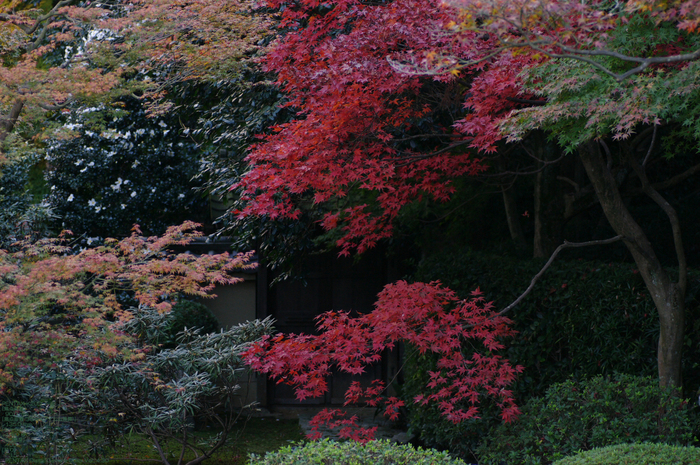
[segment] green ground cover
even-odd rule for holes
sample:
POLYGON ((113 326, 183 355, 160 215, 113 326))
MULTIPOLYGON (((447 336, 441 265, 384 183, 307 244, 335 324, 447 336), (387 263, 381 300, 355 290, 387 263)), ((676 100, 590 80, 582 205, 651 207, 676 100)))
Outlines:
MULTIPOLYGON (((218 450, 213 456, 204 462, 213 465, 236 465, 248 463, 248 453, 263 454, 269 451, 274 451, 293 442, 302 440, 304 436, 297 420, 266 418, 251 418, 243 428, 235 430, 231 433, 229 444, 218 450)), ((159 462, 158 455, 151 443, 144 436, 131 435, 110 454, 110 458, 103 461, 106 465, 134 465, 138 463, 143 463, 144 459, 152 459, 159 462)), ((179 448, 175 442, 168 444, 168 458, 176 464, 179 454, 179 448)), ((218 433, 215 431, 199 431, 192 434, 200 436, 204 439, 218 433)), ((194 458, 193 453, 186 453, 185 462, 194 458)), ((91 461, 80 461, 84 463, 94 463, 91 461)))
MULTIPOLYGON (((204 464, 217 465, 242 465, 248 463, 248 455, 252 453, 262 455, 303 439, 304 436, 297 419, 277 419, 269 418, 252 418, 230 433, 228 444, 221 448, 210 458, 205 460, 204 464)), ((114 447, 104 448, 98 445, 104 442, 104 438, 90 435, 82 436, 76 444, 71 455, 72 459, 62 462, 83 465, 101 464, 108 465, 133 465, 147 463, 161 463, 157 453, 151 442, 145 436, 134 433, 119 439, 114 447), (101 449, 101 453, 95 454, 94 449, 101 449)), ((168 459, 172 465, 178 463, 180 449, 176 443, 172 442, 165 445, 168 459)), ((36 459, 28 461, 24 458, 17 457, 9 463, 20 465, 44 464, 45 457, 38 456, 36 459)), ((218 433, 214 430, 196 431, 191 433, 205 440, 218 433)), ((187 452, 182 463, 194 459, 194 454, 187 452)))

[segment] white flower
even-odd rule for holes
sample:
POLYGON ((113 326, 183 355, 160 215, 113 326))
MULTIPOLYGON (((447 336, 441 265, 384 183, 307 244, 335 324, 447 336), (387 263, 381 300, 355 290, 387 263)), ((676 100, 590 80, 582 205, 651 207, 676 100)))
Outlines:
POLYGON ((141 128, 137 130, 136 129, 135 134, 140 136, 144 134, 145 134, 146 130, 142 128, 141 128))
POLYGON ((90 167, 92 167, 96 164, 93 162, 89 162, 87 166, 90 167))
POLYGON ((133 198, 134 197, 137 195, 135 191, 132 191, 130 196, 133 198))
POLYGON ((72 194, 71 193, 67 199, 67 202, 72 202, 74 199, 74 195, 72 194))
POLYGON ((124 210, 126 207, 126 205, 122 203, 121 205, 121 209, 124 210))
POLYGON ((102 210, 102 207, 100 206, 96 206, 95 208, 95 212, 98 213, 102 210))
POLYGON ((52 185, 51 188, 52 191, 56 189, 56 186, 54 185, 52 185))
POLYGON ((156 188, 152 188, 151 191, 153 193, 157 192, 156 191, 156 188))
POLYGON ((158 124, 161 128, 166 128, 168 127, 166 123, 164 121, 160 120, 158 124))
POLYGON ((94 207, 97 203, 95 199, 94 198, 90 200, 89 199, 88 204, 89 206, 94 207))
POLYGON ((135 168, 141 163, 137 160, 135 160, 133 164, 130 166, 133 168, 135 168))
POLYGON ((122 178, 118 178, 118 179, 114 184, 110 186, 115 192, 119 192, 122 184, 123 182, 122 178))
POLYGON ((81 173, 85 172, 88 168, 87 166, 81 170, 80 169, 80 173, 81 173))
POLYGON ((185 198, 185 194, 181 193, 178 195, 178 199, 182 199, 185 198))
POLYGON ((81 165, 82 164, 84 160, 82 159, 80 159, 75 162, 73 163, 77 166, 81 165))

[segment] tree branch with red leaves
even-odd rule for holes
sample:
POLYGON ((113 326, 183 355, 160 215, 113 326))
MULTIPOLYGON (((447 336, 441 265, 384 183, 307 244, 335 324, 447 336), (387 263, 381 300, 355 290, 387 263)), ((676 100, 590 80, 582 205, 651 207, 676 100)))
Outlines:
MULTIPOLYGON (((328 390, 327 378, 336 370, 351 374, 362 374, 371 364, 379 362, 384 351, 395 349, 400 344, 408 344, 421 354, 432 353, 438 358, 437 371, 432 372, 423 392, 413 400, 420 404, 434 403, 447 420, 458 423, 478 416, 479 404, 487 397, 499 406, 504 421, 512 421, 519 412, 509 388, 523 367, 512 365, 497 352, 503 348, 503 340, 513 335, 508 318, 495 314, 492 304, 485 302, 477 290, 469 300, 459 300, 455 293, 436 282, 410 284, 400 281, 386 286, 379 296, 373 312, 352 318, 347 312, 330 312, 318 317, 319 335, 278 335, 265 338, 245 353, 247 363, 255 370, 268 374, 278 382, 294 386, 298 400, 323 396, 328 390), (481 349, 466 354, 463 348, 466 341, 481 349)), ((346 393, 346 406, 364 402, 369 406, 381 407, 386 418, 396 419, 403 401, 385 394, 387 386, 380 380, 367 387, 354 382, 346 393)), ((344 427, 341 436, 360 440, 370 439, 373 432, 356 428, 352 421, 338 420, 335 412, 324 411, 316 417, 315 430, 322 424, 344 427)))

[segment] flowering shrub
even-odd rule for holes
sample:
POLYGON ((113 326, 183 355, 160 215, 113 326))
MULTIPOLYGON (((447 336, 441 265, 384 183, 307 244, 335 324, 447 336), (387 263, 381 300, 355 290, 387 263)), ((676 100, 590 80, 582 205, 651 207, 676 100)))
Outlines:
POLYGON ((174 114, 148 119, 141 103, 131 97, 123 102, 128 113, 104 122, 90 114, 101 109, 82 109, 70 117, 66 127, 79 136, 71 139, 54 140, 47 150, 48 168, 46 178, 50 193, 47 200, 62 219, 63 227, 77 233, 87 233, 91 236, 127 236, 133 224, 139 224, 142 230, 150 234, 161 234, 168 225, 179 223, 186 219, 201 220, 206 209, 204 200, 193 191, 194 183, 190 181, 200 169, 197 146, 180 127, 174 114))

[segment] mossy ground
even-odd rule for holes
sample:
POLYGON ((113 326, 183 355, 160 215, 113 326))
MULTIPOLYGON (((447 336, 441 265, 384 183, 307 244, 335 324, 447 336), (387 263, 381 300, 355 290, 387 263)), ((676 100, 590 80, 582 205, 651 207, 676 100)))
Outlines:
MULTIPOLYGON (((215 454, 203 463, 210 465, 243 465, 248 463, 248 454, 253 453, 260 455, 270 451, 275 451, 283 446, 305 439, 297 419, 280 419, 266 417, 264 418, 252 418, 245 422, 241 422, 241 427, 234 430, 229 436, 229 443, 217 450, 215 454)), ((83 435, 75 445, 71 454, 72 459, 63 463, 82 465, 132 465, 152 463, 160 463, 158 455, 152 443, 145 436, 134 433, 120 439, 115 448, 103 449, 101 454, 90 453, 91 444, 103 442, 101 437, 83 435)), ((176 464, 180 449, 174 441, 163 446, 172 465, 176 464)), ((191 434, 204 440, 215 435, 218 431, 196 431, 191 434)), ((186 453, 185 459, 194 459, 193 453, 186 453)))

